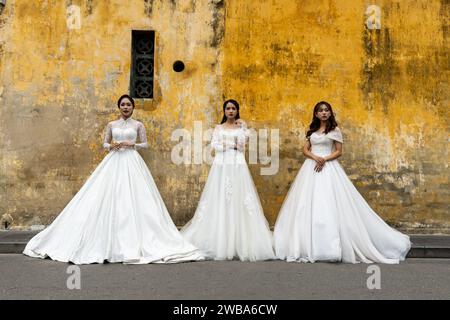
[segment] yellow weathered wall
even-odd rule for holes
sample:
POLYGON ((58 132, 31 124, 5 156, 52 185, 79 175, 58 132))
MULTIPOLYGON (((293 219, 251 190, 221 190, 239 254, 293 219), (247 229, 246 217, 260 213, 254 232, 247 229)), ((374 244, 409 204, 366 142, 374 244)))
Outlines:
POLYGON ((280 129, 280 170, 276 176, 260 176, 260 165, 250 165, 268 221, 273 224, 286 193, 304 159, 301 153, 305 129, 311 120, 313 104, 323 99, 332 103, 345 140, 343 157, 339 160, 357 188, 380 215, 391 224, 413 232, 449 232, 448 193, 448 143, 449 59, 448 26, 450 5, 448 1, 331 1, 145 0, 135 1, 57 0, 39 1, 9 0, 0 18, 0 148, 2 171, 0 175, 0 215, 7 212, 13 216, 15 226, 49 223, 78 190, 105 154, 101 149, 103 130, 107 122, 117 117, 116 98, 128 90, 131 55, 131 29, 156 30, 155 69, 155 96, 153 100, 138 102, 134 117, 145 122, 151 149, 141 153, 149 166, 174 221, 180 226, 192 216, 208 173, 209 165, 176 165, 170 162, 171 149, 176 144, 169 138, 176 127, 192 130, 194 120, 202 121, 205 130, 221 119, 221 104, 224 98, 234 98, 241 102, 241 116, 254 128, 280 129), (368 30, 365 25, 365 9, 371 3, 381 7, 381 30, 368 30), (81 29, 69 30, 66 24, 66 7, 73 4, 81 7, 81 29), (178 59, 186 63, 185 71, 175 74, 171 64, 178 59))
POLYGON ((141 153, 149 166, 169 209, 177 223, 183 223, 195 208, 208 170, 208 166, 178 166, 171 163, 170 152, 173 144, 170 140, 171 132, 178 127, 191 129, 194 120, 202 120, 210 126, 219 116, 213 106, 221 103, 218 60, 220 35, 223 30, 222 5, 203 1, 41 1, 9 0, 2 15, 3 23, 2 27, 1 86, 3 91, 1 103, 1 134, 2 172, 1 213, 11 213, 17 225, 48 224, 77 191, 105 154, 101 147, 103 133, 107 122, 118 117, 116 100, 123 93, 128 91, 131 56, 131 29, 156 30, 155 71, 155 98, 151 101, 138 101, 134 117, 144 122, 147 127, 150 149, 141 153), (66 23, 66 5, 80 5, 81 11, 81 29, 68 30, 66 23), (185 72, 177 74, 172 69, 172 63, 181 58, 186 64, 185 72))
POLYGON ((286 193, 304 159, 300 149, 304 141, 304 133, 312 118, 312 108, 317 101, 326 100, 332 104, 344 135, 344 154, 340 161, 357 188, 380 215, 392 224, 406 229, 447 230, 450 224, 449 207, 448 135, 449 81, 449 55, 448 30, 450 3, 446 1, 279 1, 228 1, 226 13, 226 29, 224 42, 223 85, 225 96, 233 96, 244 103, 242 114, 256 127, 281 127, 281 164, 279 174, 272 177, 253 174, 260 191, 264 193, 263 201, 267 217, 273 223, 286 193), (381 7, 381 30, 369 30, 365 24, 365 9, 371 3, 381 7))

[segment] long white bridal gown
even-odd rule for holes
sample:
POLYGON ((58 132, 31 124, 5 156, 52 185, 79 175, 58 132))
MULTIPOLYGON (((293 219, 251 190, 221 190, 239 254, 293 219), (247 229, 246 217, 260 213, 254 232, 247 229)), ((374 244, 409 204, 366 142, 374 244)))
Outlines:
POLYGON ((204 259, 199 250, 183 238, 173 223, 149 170, 137 149, 148 148, 145 128, 142 123, 131 118, 121 119, 108 123, 103 147, 110 151, 96 168, 79 191, 50 225, 30 240, 23 253, 29 256, 39 258, 49 257, 54 260, 79 264, 111 262, 121 262, 131 264, 156 263, 172 263, 204 259), (138 136, 141 142, 136 144, 134 148, 122 148, 118 150, 110 150, 110 140, 135 142, 138 136))
MULTIPOLYGON (((274 232, 274 243, 277 257, 288 261, 311 262, 320 261, 339 261, 351 263, 363 262, 368 263, 375 262, 379 263, 394 264, 404 259, 411 246, 408 236, 401 233, 387 225, 370 207, 354 186, 337 160, 327 161, 321 172, 315 172, 314 168, 316 164, 314 160, 307 158, 295 179, 285 199, 276 222, 274 232)), ((326 134, 313 133, 310 137, 311 153, 323 157, 333 153, 334 140, 343 143, 341 131, 337 128, 326 134)))
POLYGON ((245 159, 243 151, 248 130, 245 126, 235 129, 225 129, 219 125, 214 129, 211 145, 215 150, 215 156, 197 208, 193 218, 180 230, 186 239, 202 250, 207 258, 217 260, 231 260, 236 257, 243 261, 253 261, 274 259, 273 242, 272 233, 263 213, 259 198, 245 159), (235 146, 238 146, 238 150, 234 150, 235 146))

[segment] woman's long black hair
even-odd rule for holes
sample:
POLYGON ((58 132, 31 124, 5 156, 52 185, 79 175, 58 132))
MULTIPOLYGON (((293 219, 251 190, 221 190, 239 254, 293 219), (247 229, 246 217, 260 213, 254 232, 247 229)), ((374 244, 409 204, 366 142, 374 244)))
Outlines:
POLYGON ((230 100, 226 100, 223 105, 223 117, 221 123, 221 124, 225 123, 227 120, 227 118, 225 114, 225 110, 226 106, 228 103, 232 103, 236 108, 237 109, 237 113, 235 119, 236 120, 240 118, 239 113, 239 104, 236 100, 232 99, 228 99, 230 100))
POLYGON ((316 113, 318 112, 321 105, 325 105, 327 107, 331 114, 327 121, 325 131, 324 133, 326 134, 337 127, 338 125, 335 119, 335 117, 331 106, 328 102, 324 101, 320 101, 315 105, 313 113, 313 118, 306 135, 306 138, 309 139, 312 133, 316 131, 320 128, 321 121, 317 116, 316 118, 316 113))

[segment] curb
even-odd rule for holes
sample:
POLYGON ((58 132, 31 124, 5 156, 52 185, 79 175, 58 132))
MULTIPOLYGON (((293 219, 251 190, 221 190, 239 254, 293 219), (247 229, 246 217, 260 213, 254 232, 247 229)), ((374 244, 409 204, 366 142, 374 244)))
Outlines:
MULTIPOLYGON (((425 258, 438 259, 442 258, 446 259, 450 258, 450 235, 410 235, 413 245, 405 258, 425 258)), ((38 232, 36 231, 29 232, 12 231, 2 231, 8 233, 0 233, 0 254, 21 254, 30 238, 38 232)))

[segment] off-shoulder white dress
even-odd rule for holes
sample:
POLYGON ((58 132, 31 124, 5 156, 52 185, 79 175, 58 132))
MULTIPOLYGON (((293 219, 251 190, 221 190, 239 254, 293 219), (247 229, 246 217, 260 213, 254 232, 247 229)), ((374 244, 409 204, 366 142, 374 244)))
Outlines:
MULTIPOLYGON (((363 262, 368 263, 373 262, 393 264, 405 259, 411 244, 407 235, 402 234, 385 223, 371 208, 354 186, 337 160, 328 161, 320 172, 314 172, 315 161, 308 158, 304 162, 287 195, 277 218, 274 231, 274 243, 277 257, 288 261, 310 262, 321 261, 339 261, 351 263, 363 262)), ((324 157, 334 152, 334 141, 343 142, 342 133, 338 127, 326 134, 313 133, 310 137, 311 152, 316 155, 324 157)))

